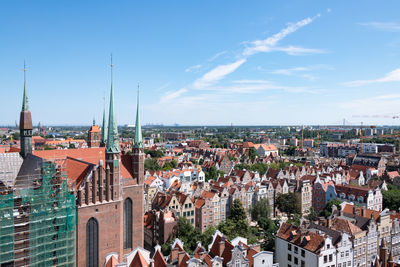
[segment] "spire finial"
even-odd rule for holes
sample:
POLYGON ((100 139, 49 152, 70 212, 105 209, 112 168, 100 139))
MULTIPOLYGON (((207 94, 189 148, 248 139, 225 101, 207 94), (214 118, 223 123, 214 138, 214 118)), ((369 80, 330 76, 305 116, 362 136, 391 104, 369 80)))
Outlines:
POLYGON ((113 84, 113 59, 112 52, 110 56, 110 61, 111 75, 111 87, 113 84))
POLYGON ((24 59, 24 89, 23 96, 22 111, 27 111, 29 109, 28 104, 28 100, 26 90, 26 63, 24 59))
POLYGON ((139 84, 138 82, 137 95, 137 110, 135 126, 135 132, 134 143, 134 147, 139 148, 143 148, 144 144, 143 143, 141 126, 140 119, 139 99, 139 84))
POLYGON ((111 55, 111 84, 110 97, 109 116, 108 127, 107 142, 106 151, 109 153, 119 153, 120 151, 118 136, 118 132, 115 115, 114 110, 114 102, 113 91, 112 70, 113 66, 112 61, 112 53, 111 55))

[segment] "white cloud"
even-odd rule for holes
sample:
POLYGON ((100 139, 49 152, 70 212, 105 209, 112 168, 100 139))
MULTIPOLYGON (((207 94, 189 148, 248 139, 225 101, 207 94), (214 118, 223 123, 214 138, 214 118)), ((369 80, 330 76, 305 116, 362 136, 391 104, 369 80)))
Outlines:
POLYGON ((214 60, 223 55, 227 53, 227 51, 224 51, 220 52, 216 54, 207 60, 210 62, 214 61, 214 60))
POLYGON ((253 93, 270 90, 279 91, 298 93, 306 93, 315 94, 320 92, 322 90, 304 87, 300 87, 282 86, 266 80, 234 80, 231 85, 210 87, 205 90, 212 90, 220 92, 218 93, 231 94, 248 94, 253 93))
POLYGON ((177 98, 188 91, 186 88, 181 88, 181 89, 174 91, 170 91, 166 92, 162 97, 161 96, 160 103, 165 103, 177 98))
MULTIPOLYGON (((319 13, 317 16, 304 19, 288 26, 272 36, 264 40, 258 40, 250 42, 251 46, 244 49, 242 53, 242 58, 232 63, 218 66, 214 68, 193 82, 192 87, 198 89, 203 89, 215 83, 236 70, 238 68, 245 63, 248 57, 257 53, 262 52, 282 51, 290 55, 300 55, 314 53, 323 53, 324 51, 320 49, 312 49, 294 46, 282 47, 277 46, 278 42, 288 35, 309 24, 318 17, 321 15, 319 13)), ((222 51, 209 59, 209 61, 213 61, 218 57, 226 53, 226 51, 222 51)), ((199 64, 193 67, 201 66, 199 64)))
POLYGON ((271 72, 272 74, 276 74, 289 75, 287 76, 292 75, 298 72, 302 72, 311 70, 310 68, 306 67, 295 67, 293 68, 283 69, 279 69, 271 72))
POLYGON ((391 22, 369 22, 365 23, 359 23, 359 25, 360 25, 372 28, 378 30, 390 32, 400 32, 400 24, 391 22))
POLYGON ((196 65, 189 67, 186 69, 185 68, 185 72, 194 72, 199 70, 202 66, 203 65, 200 64, 196 65))
POLYGON ((391 82, 396 81, 400 81, 400 68, 398 68, 386 74, 384 77, 372 80, 359 80, 351 81, 344 84, 347 86, 353 87, 360 86, 375 83, 391 82))
POLYGON ((321 68, 317 66, 313 66, 315 67, 296 67, 284 69, 280 69, 270 72, 270 73, 274 74, 290 76, 295 76, 300 77, 306 79, 310 81, 314 81, 317 80, 317 77, 313 75, 308 73, 303 73, 310 71, 314 69, 321 68))
POLYGON ((398 114, 398 104, 400 100, 400 94, 385 94, 387 95, 382 95, 365 98, 355 99, 343 102, 338 105, 340 109, 346 110, 349 115, 353 114, 353 117, 362 117, 366 120, 373 119, 377 119, 382 122, 382 118, 384 118, 388 115, 387 118, 389 121, 393 121, 392 117, 394 114, 398 114), (355 115, 357 114, 365 114, 363 115, 355 115), (393 114, 390 117, 388 114, 393 114), (379 115, 381 114, 386 114, 386 115, 379 115))
MULTIPOLYGON (((309 24, 315 20, 315 19, 320 16, 319 14, 312 18, 310 17, 289 25, 289 26, 283 29, 279 32, 270 37, 263 40, 258 40, 250 42, 251 46, 246 48, 243 53, 243 55, 247 56, 255 54, 261 52, 265 52, 278 51, 277 46, 278 42, 280 41, 288 35, 309 24)), ((281 51, 293 53, 294 50, 301 51, 299 50, 305 51, 305 48, 297 48, 293 47, 289 49, 281 48, 280 52, 281 51)), ((306 52, 310 53, 313 51, 309 50, 306 52)))
POLYGON ((272 51, 280 51, 285 52, 290 55, 297 56, 301 55, 314 54, 326 53, 326 51, 322 49, 314 49, 299 47, 293 46, 290 46, 286 47, 277 47, 272 49, 272 51))
POLYGON ((202 77, 198 79, 193 83, 193 87, 199 89, 201 89, 210 85, 217 81, 221 80, 222 79, 227 75, 233 72, 244 63, 246 62, 246 59, 241 59, 232 63, 224 65, 220 65, 216 67, 202 76, 202 77))

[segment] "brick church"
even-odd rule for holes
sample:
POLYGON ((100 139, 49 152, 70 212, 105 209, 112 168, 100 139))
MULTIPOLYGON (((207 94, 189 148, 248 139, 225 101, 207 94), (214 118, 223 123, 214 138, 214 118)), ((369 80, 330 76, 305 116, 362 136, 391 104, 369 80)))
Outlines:
MULTIPOLYGON (((65 173, 70 191, 76 196, 77 216, 76 239, 76 266, 102 266, 108 253, 117 252, 121 258, 137 246, 143 247, 144 237, 143 221, 144 211, 144 189, 143 185, 144 173, 144 146, 141 129, 139 107, 139 93, 137 103, 136 126, 132 152, 130 155, 121 153, 114 109, 113 85, 111 80, 111 86, 108 122, 107 127, 105 110, 103 114, 103 124, 101 128, 94 123, 88 133, 88 144, 89 148, 48 150, 37 150, 32 153, 39 157, 56 163, 60 171, 65 173)), ((32 127, 29 123, 20 123, 22 129, 26 124, 31 135, 32 127)), ((25 140, 20 146, 29 146, 29 142, 25 140)), ((26 119, 31 120, 30 116, 26 119)))

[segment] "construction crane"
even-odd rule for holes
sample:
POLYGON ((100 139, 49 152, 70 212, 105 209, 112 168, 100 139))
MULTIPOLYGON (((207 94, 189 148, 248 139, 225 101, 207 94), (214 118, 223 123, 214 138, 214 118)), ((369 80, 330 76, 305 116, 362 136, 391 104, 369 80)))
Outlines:
MULTIPOLYGON (((357 117, 370 118, 386 118, 399 119, 400 117, 400 115, 393 114, 391 115, 388 114, 384 115, 380 114, 382 115, 353 115, 353 117, 357 117)), ((398 147, 397 147, 399 154, 400 152, 400 132, 398 135, 397 133, 398 147)), ((361 140, 360 138, 360 142, 361 144, 361 140)))

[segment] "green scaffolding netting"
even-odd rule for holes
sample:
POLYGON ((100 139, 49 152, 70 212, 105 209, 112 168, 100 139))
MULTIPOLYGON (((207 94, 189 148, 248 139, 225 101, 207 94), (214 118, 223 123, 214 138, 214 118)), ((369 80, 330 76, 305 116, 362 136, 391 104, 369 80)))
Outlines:
POLYGON ((0 265, 12 263, 23 263, 17 265, 42 266, 75 266, 76 210, 75 197, 69 192, 65 177, 60 177, 57 172, 53 163, 47 162, 42 163, 42 183, 40 187, 23 189, 7 194, 0 195, 0 265))

